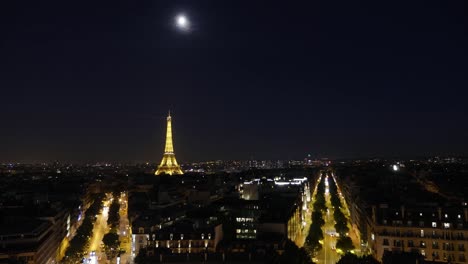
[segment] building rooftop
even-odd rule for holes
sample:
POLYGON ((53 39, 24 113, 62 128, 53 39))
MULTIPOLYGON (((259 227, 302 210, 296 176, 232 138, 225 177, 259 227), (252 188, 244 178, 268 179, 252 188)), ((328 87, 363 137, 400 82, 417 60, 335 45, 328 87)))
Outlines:
POLYGON ((6 218, 3 218, 0 223, 0 236, 3 240, 8 237, 10 238, 31 237, 37 236, 49 228, 52 225, 49 221, 31 218, 19 217, 10 217, 6 218))

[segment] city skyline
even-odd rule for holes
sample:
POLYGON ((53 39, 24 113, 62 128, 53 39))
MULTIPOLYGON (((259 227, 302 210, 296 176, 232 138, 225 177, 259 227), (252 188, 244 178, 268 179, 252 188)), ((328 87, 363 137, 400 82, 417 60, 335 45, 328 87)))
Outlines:
POLYGON ((139 264, 162 263, 341 264, 468 263, 468 82, 468 19, 464 0, 368 1, 306 1, 172 0, 76 1, 50 0, 46 1, 0 1, 0 216, 0 264, 139 264))
POLYGON ((450 155, 467 156, 468 141, 466 94, 466 35, 463 30, 466 23, 462 1, 439 2, 435 1, 379 3, 345 3, 338 5, 319 3, 284 5, 284 1, 270 1, 266 4, 232 1, 197 3, 174 1, 167 3, 148 1, 116 3, 105 1, 90 6, 85 3, 77 6, 64 2, 35 4, 1 3, 3 36, 0 81, 3 102, 0 106, 0 113, 3 123, 0 133, 0 162, 88 161, 159 162, 165 132, 164 119, 168 108, 178 116, 174 134, 179 162, 223 159, 299 159, 309 154, 315 157, 342 158, 450 155), (172 22, 180 12, 187 16, 181 31, 172 22))

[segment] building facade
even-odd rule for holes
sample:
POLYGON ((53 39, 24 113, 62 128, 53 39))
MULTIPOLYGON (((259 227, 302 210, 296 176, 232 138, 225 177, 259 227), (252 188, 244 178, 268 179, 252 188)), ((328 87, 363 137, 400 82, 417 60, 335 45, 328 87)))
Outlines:
POLYGON ((427 260, 445 262, 449 261, 452 263, 467 263, 468 235, 468 209, 466 206, 454 207, 439 207, 435 206, 409 207, 402 206, 398 208, 385 204, 372 207, 371 219, 369 228, 371 235, 369 243, 376 258, 381 261, 383 254, 387 251, 400 252, 417 252, 424 256, 427 260))

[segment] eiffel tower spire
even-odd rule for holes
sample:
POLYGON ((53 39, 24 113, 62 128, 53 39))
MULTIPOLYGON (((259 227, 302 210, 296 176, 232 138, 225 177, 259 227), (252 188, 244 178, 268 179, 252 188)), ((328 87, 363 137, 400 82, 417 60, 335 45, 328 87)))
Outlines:
POLYGON ((163 173, 170 174, 168 175, 179 174, 183 174, 183 173, 178 164, 175 157, 172 138, 172 125, 170 111, 169 112, 167 119, 167 126, 166 137, 165 148, 163 156, 163 158, 155 173, 155 175, 159 175, 163 173))

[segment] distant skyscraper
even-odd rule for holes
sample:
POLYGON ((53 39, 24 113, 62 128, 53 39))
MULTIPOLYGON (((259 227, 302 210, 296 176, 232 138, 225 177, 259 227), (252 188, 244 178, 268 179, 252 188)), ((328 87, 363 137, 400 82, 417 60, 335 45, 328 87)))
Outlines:
POLYGON ((182 170, 181 169, 176 160, 173 146, 172 135, 172 131, 171 118, 170 111, 167 118, 167 129, 165 146, 165 150, 163 156, 163 158, 155 173, 155 175, 159 175, 163 173, 170 174, 168 175, 179 174, 183 174, 182 170))

